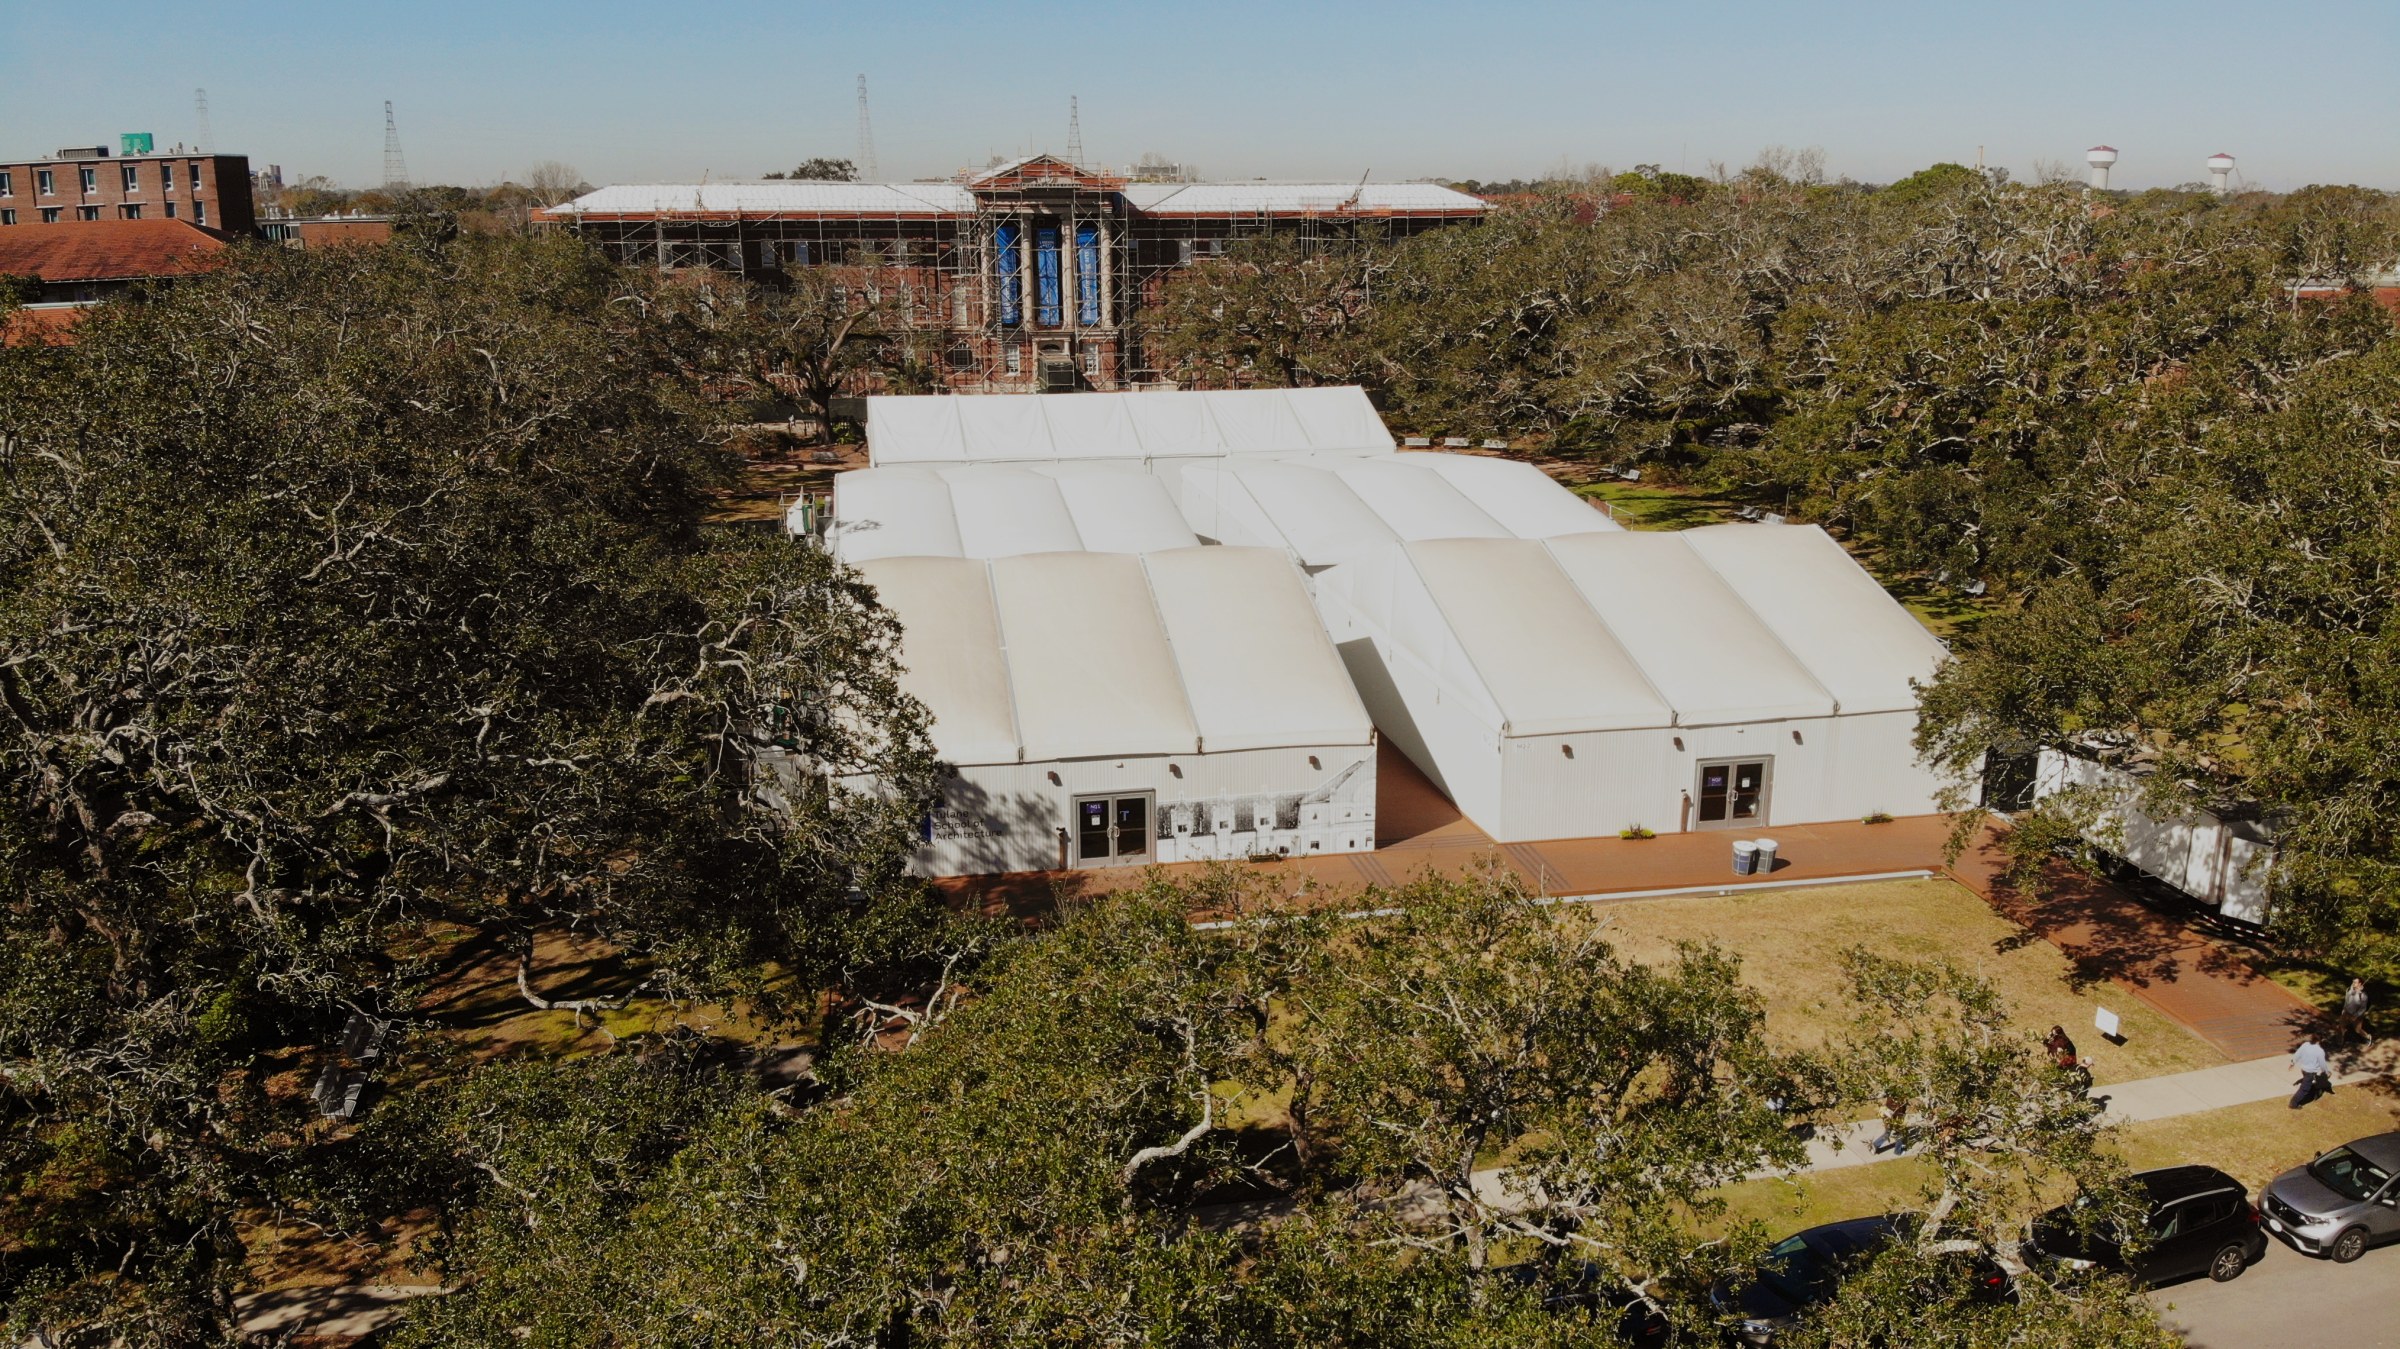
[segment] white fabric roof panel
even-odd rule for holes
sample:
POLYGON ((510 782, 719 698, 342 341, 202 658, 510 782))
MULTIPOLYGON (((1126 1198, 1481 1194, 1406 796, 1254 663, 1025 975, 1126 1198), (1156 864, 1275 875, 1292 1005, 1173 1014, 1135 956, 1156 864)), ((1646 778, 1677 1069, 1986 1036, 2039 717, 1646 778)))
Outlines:
POLYGON ((1308 567, 1325 566, 1352 560, 1392 542, 1398 537, 1384 519, 1333 472, 1289 462, 1249 460, 1229 462, 1225 475, 1240 484, 1286 546, 1308 567))
POLYGON ((1051 456, 1060 459, 1123 459, 1135 457, 1141 445, 1127 406, 1127 394, 1089 394, 1045 397, 1040 400, 1047 424, 1051 456))
POLYGON ((1394 442, 1362 390, 1353 387, 1299 390, 1164 391, 1114 394, 869 396, 868 447, 875 465, 921 462, 1013 463, 1081 459, 1149 460, 1308 453, 1389 453, 1394 442))
POLYGON ((805 181, 614 185, 600 188, 551 209, 552 214, 593 216, 680 213, 761 215, 864 214, 914 216, 968 215, 976 209, 972 193, 954 183, 888 184, 805 181))
POLYGON ((1308 446, 1311 450, 1339 452, 1391 452, 1397 444, 1361 387, 1344 386, 1284 390, 1284 400, 1305 434, 1308 446))
POLYGON ((1021 469, 950 469, 943 473, 963 555, 978 558, 1001 558, 1030 553, 1081 551, 1084 546, 1073 517, 1054 478, 1021 469))
POLYGON ((1308 435, 1292 411, 1286 390, 1258 390, 1254 391, 1210 391, 1197 395, 1205 400, 1221 441, 1220 454, 1288 453, 1311 448, 1308 435))
POLYGON ((956 404, 964 455, 969 462, 1013 462, 1054 458, 1051 436, 1043 405, 1048 400, 1036 397, 972 396, 947 399, 956 404))
POLYGON ((1612 520, 1532 465, 1514 460, 1442 453, 1400 453, 1398 462, 1421 467, 1441 476, 1516 537, 1545 538, 1563 534, 1616 531, 1619 527, 1612 520))
POLYGON ((1616 636, 1604 625, 1541 542, 1515 539, 1419 540, 1403 550, 1505 720, 1504 733, 1516 736, 1666 727, 1674 723, 1674 712, 1616 636))
POLYGON ((1728 585, 1677 533, 1618 532, 1555 537, 1544 544, 1586 601, 1630 653, 1685 726, 1723 725, 1833 715, 1835 701, 1728 585))
POLYGON ((908 556, 965 557, 953 510, 949 487, 939 474, 924 468, 897 467, 856 470, 835 475, 833 486, 833 547, 842 560, 855 564, 880 558, 908 556))
POLYGON ((1359 185, 1354 183, 1311 184, 1258 182, 1223 184, 1136 183, 1125 186, 1122 195, 1139 211, 1152 214, 1218 216, 1263 212, 1308 214, 1406 212, 1480 214, 1490 209, 1484 200, 1435 184, 1412 183, 1359 185))
POLYGON ((1135 432, 1137 453, 1149 456, 1210 456, 1224 454, 1224 441, 1215 424, 1209 395, 1190 391, 1165 391, 1149 393, 1120 395, 1135 432))
POLYGON ((1335 474, 1365 504, 1379 516, 1394 536, 1406 540, 1446 538, 1511 538, 1511 534, 1442 477, 1395 457, 1317 459, 1315 465, 1335 474))
POLYGON ((1919 700, 1909 681, 1928 681, 1946 657, 1946 650, 1834 540, 1815 525, 1722 524, 1683 531, 1680 537, 1715 569, 1778 638, 1836 698, 1843 713, 1915 710, 1919 700))
POLYGON ((930 396, 870 396, 867 400, 867 438, 872 462, 876 467, 902 463, 955 463, 968 458, 958 410, 962 398, 930 396))
POLYGON ((932 716, 931 736, 939 758, 954 764, 1012 763, 1019 759, 1020 747, 1007 668, 987 564, 971 559, 911 557, 876 559, 859 564, 859 572, 903 625, 900 655, 902 689, 927 707, 932 716))
POLYGON ((1149 554, 1143 559, 1206 751, 1223 751, 1287 746, 1364 744, 1372 742, 1373 725, 1318 617, 1298 572, 1285 555, 1269 549, 1199 547, 1149 554))
MULTIPOLYGON (((1199 546, 1199 541, 1161 480, 1130 466, 1066 463, 1041 466, 1037 471, 1054 480, 1085 550, 1096 552, 1147 553, 1199 546)), ((969 473, 956 490, 970 490, 978 474, 969 473)))
POLYGON ((989 562, 1025 761, 1197 752, 1199 733, 1140 560, 1123 554, 1039 553, 989 562))

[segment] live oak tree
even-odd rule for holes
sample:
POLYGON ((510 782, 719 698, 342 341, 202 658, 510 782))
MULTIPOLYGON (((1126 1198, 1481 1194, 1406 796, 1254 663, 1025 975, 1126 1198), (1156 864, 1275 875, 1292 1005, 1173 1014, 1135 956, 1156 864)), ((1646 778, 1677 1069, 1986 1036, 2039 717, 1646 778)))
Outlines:
POLYGON ((896 870, 933 772, 920 713, 894 683, 892 621, 821 555, 706 535, 698 522, 726 466, 691 351, 706 322, 681 294, 608 267, 568 239, 418 239, 377 250, 237 250, 229 268, 159 296, 92 310, 69 348, 0 351, 0 1170, 8 1174, 0 1279, 11 1334, 85 1324, 134 1343, 186 1343, 225 1323, 249 1219, 283 1194, 307 1143, 308 1102, 270 1083, 359 1016, 409 1026, 417 976, 401 945, 433 922, 473 930, 522 953, 552 928, 613 942, 657 997, 769 995, 776 967, 813 979, 857 962, 919 903, 896 870))
MULTIPOLYGON (((1838 1114, 1855 1083, 1829 1065, 1768 1047, 1758 1003, 1723 956, 1692 948, 1653 968, 1614 957, 1587 915, 1564 915, 1501 879, 1431 880, 1377 898, 1399 912, 1363 923, 1300 917, 1204 933, 1186 919, 1194 907, 1236 912, 1251 895, 1223 874, 1190 887, 1157 883, 1070 909, 1041 933, 970 935, 895 1017, 871 1005, 807 1089, 772 1097, 728 1078, 688 1044, 656 1040, 596 1059, 488 1068, 371 1123, 366 1147, 403 1189, 450 1215, 443 1271, 460 1291, 412 1306, 402 1344, 786 1343, 834 1344, 1606 1345, 1615 1342, 1617 1290, 1639 1285, 1692 1332, 1713 1335, 1707 1278, 1756 1252, 1758 1233, 1709 1241, 1687 1225, 1715 1208, 1706 1188, 1799 1158, 1799 1124, 1838 1114)), ((2121 1287, 2052 1298, 2056 1312, 2141 1324, 2140 1299, 2121 1287)), ((2087 1139, 2087 1118, 2026 1117, 2010 1140, 2052 1157, 2045 1121, 2087 1139)), ((2030 1314, 2013 1323, 2034 1337, 2059 1326, 2030 1314)))

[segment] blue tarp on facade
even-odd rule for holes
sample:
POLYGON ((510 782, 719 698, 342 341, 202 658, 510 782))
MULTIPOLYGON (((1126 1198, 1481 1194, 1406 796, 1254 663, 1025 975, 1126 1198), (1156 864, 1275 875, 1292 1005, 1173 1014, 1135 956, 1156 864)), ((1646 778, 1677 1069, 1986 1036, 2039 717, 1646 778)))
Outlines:
POLYGON ((1060 327, 1063 323, 1060 231, 1054 226, 1043 226, 1035 230, 1036 323, 1044 327, 1060 327))
POLYGON ((1084 326, 1096 326, 1101 323, 1100 279, 1101 275, 1099 232, 1096 224, 1082 224, 1076 229, 1076 288, 1078 299, 1079 321, 1084 326))
POLYGON ((1020 279, 1021 265, 1019 249, 1020 227, 1012 223, 1002 223, 995 232, 995 246, 998 264, 1000 321, 1003 326, 1016 326, 1023 322, 1020 279))

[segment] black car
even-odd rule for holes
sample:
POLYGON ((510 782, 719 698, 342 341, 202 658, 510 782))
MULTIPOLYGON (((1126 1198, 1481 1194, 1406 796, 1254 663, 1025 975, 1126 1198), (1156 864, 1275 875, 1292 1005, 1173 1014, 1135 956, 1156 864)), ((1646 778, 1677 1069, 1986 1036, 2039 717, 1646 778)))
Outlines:
POLYGON ((1615 1312, 1615 1331, 1618 1342, 1634 1349, 1662 1349, 1678 1341, 1671 1321, 1657 1304, 1621 1282, 1607 1279, 1596 1265, 1584 1261, 1570 1267, 1546 1272, 1540 1265, 1529 1263, 1490 1268, 1487 1275, 1537 1292, 1546 1311, 1587 1310, 1599 1318, 1615 1312))
POLYGON ((2146 1204, 2147 1230, 2138 1253, 2127 1259, 2123 1237, 2087 1220, 2079 1224, 2081 1200, 2052 1211, 2036 1221, 2024 1249, 2028 1264, 2045 1259, 2072 1268, 2100 1267, 2127 1273, 2152 1286, 2204 1273, 2218 1282, 2231 1280, 2264 1255, 2267 1243, 2262 1216, 2239 1181, 2210 1166, 2188 1165, 2137 1174, 2131 1178, 2146 1204))
MULTIPOLYGON (((1773 1245, 1749 1278, 1723 1277, 1710 1289, 1709 1297, 1719 1314, 1736 1319, 1731 1328, 1736 1341, 1750 1345, 1768 1345, 1813 1305, 1831 1299, 1845 1279, 1885 1246, 1905 1237, 1910 1230, 1909 1219, 1897 1216, 1877 1216, 1841 1221, 1804 1230, 1773 1245)), ((2006 1273, 1980 1248, 1961 1242, 1947 1254, 1962 1261, 1974 1295, 1979 1300, 1999 1301, 2014 1296, 2013 1284, 2006 1273)))

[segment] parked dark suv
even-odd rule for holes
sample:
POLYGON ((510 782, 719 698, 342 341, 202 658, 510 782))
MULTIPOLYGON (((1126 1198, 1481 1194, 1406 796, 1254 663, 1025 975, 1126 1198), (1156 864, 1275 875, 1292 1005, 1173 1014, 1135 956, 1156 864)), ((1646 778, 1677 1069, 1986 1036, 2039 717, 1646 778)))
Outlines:
MULTIPOLYGON (((1843 1283, 1886 1245, 1906 1238, 1914 1223, 1907 1215, 1852 1219, 1806 1229, 1773 1245, 1751 1275, 1719 1279, 1708 1294, 1717 1313, 1731 1320, 1730 1333, 1736 1344, 1770 1346, 1812 1306, 1831 1299, 1843 1283)), ((1978 1243, 1960 1240, 1938 1246, 1945 1260, 1956 1260, 1963 1268, 1974 1296, 1979 1301, 2003 1301, 2015 1297, 2012 1280, 1978 1243)))
POLYGON ((2081 1201, 2053 1210, 2036 1221, 2023 1250, 2028 1265, 2045 1259, 2070 1268, 2101 1267, 2129 1274, 2153 1286, 2203 1273, 2219 1282, 2231 1280, 2264 1255, 2268 1241, 2260 1214, 2239 1181, 2210 1166, 2188 1165, 2141 1173, 2131 1178, 2147 1200, 2147 1230, 2139 1252, 2128 1259, 2122 1235, 2097 1228, 2078 1230, 2081 1201))

